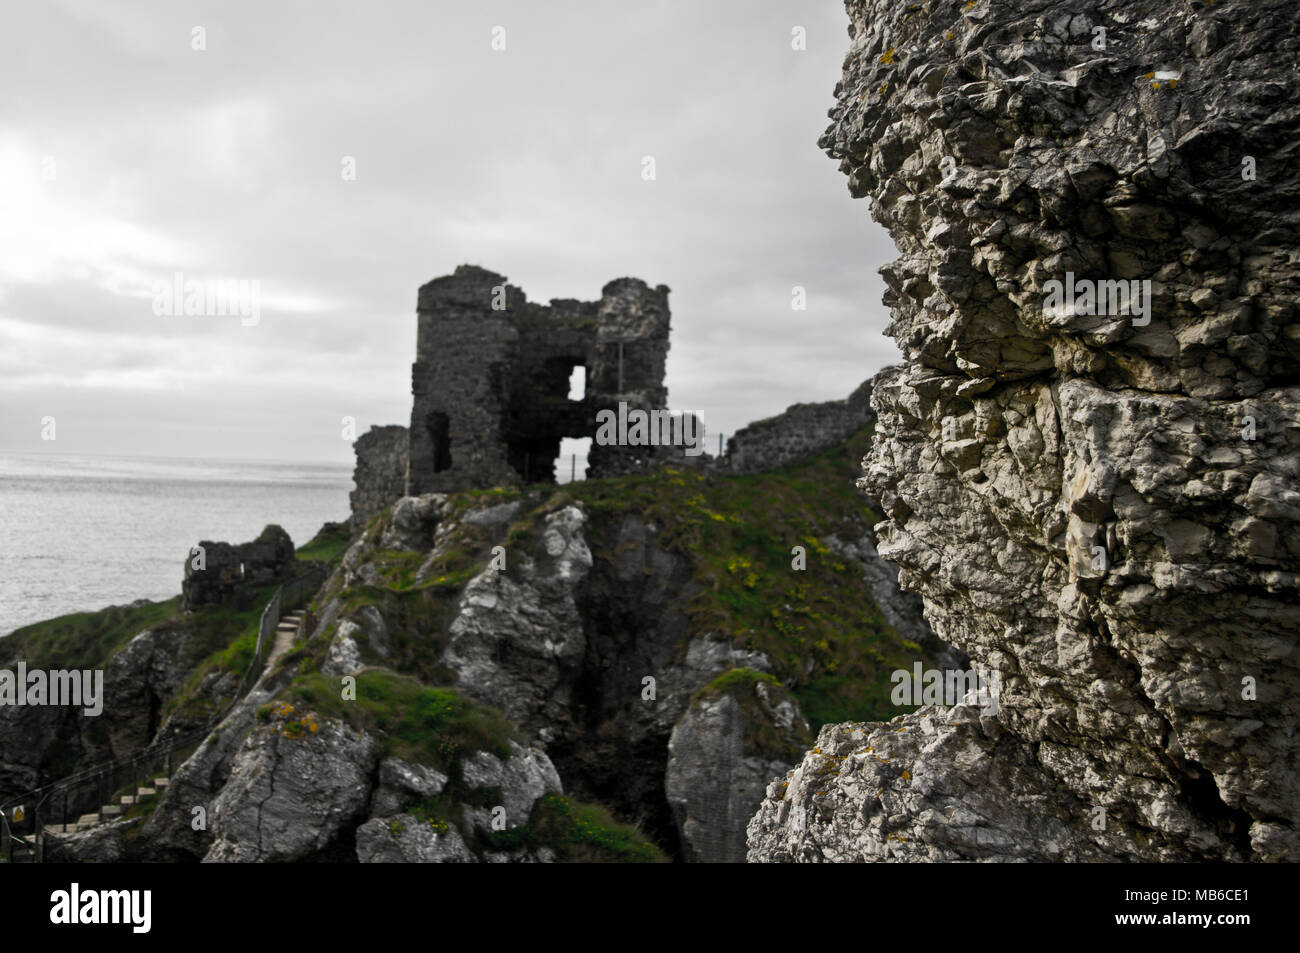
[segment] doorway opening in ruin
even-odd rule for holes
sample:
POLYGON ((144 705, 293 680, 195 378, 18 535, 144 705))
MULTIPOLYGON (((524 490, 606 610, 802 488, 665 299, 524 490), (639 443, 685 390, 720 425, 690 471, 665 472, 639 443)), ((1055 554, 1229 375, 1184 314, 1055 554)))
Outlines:
POLYGON ((593 432, 587 400, 587 366, 585 356, 580 350, 566 350, 546 356, 517 371, 509 381, 509 397, 501 419, 501 430, 508 462, 525 484, 567 482, 571 473, 577 475, 585 470, 585 447, 561 448, 565 438, 580 438, 593 432), (575 452, 582 458, 575 463, 575 452))
POLYGON ((568 399, 572 401, 579 401, 585 399, 587 382, 586 369, 585 365, 575 365, 572 370, 569 381, 569 386, 568 399))
POLYGON ((592 442, 592 437, 570 438, 561 438, 560 453, 554 463, 555 482, 560 484, 586 480, 588 460, 592 442))
POLYGON ((439 472, 450 468, 452 463, 450 451, 449 418, 447 414, 440 412, 434 412, 429 415, 428 426, 433 452, 433 472, 439 472))

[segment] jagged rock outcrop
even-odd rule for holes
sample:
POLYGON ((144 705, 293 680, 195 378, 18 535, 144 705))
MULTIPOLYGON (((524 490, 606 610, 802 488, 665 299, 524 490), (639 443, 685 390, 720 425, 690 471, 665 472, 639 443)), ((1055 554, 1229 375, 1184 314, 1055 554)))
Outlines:
POLYGON ((391 817, 374 817, 361 825, 356 831, 357 857, 363 863, 475 863, 477 859, 467 846, 456 828, 450 827, 441 830, 432 822, 407 813, 391 817))
MULTIPOLYGON (((591 516, 583 504, 569 503, 546 511, 526 530, 514 522, 523 509, 517 500, 458 511, 443 493, 400 499, 375 533, 381 550, 410 552, 420 562, 414 580, 423 583, 472 535, 482 549, 499 552, 466 581, 445 620, 446 644, 438 662, 468 697, 497 709, 541 742, 577 795, 611 804, 666 842, 693 840, 682 827, 692 809, 707 827, 729 830, 729 848, 703 849, 706 859, 743 860, 743 829, 769 779, 795 761, 802 745, 786 745, 783 758, 739 759, 734 770, 703 776, 680 760, 674 769, 670 737, 689 708, 692 695, 732 668, 772 671, 765 655, 709 638, 692 638, 685 610, 694 591, 688 560, 657 545, 657 530, 636 516, 621 516, 600 529, 612 558, 596 561, 590 548, 591 516), (675 811, 664 798, 665 771, 694 779, 679 786, 675 811), (732 805, 718 813, 701 802, 732 805), (647 692, 645 678, 653 678, 654 692, 647 692)), ((373 657, 354 614, 337 622, 324 670, 334 675, 359 670, 373 657)), ((354 544, 342 561, 339 585, 383 581, 375 548, 362 540, 354 544)), ((754 723, 770 721, 768 715, 751 705, 729 723, 734 731, 754 730, 754 723)), ((400 615, 370 623, 399 629, 410 625, 400 615)), ((471 811, 473 825, 484 827, 488 813, 471 811)), ((783 698, 782 702, 802 724, 796 701, 783 698)))
POLYGON ((872 404, 880 417, 862 485, 884 504, 879 553, 901 565, 900 584, 920 594, 937 634, 1004 679, 996 720, 957 718, 926 708, 897 725, 827 727, 818 754, 776 786, 749 827, 751 860, 944 858, 1186 860, 1300 859, 1298 755, 1300 594, 1300 332, 1295 303, 1300 284, 1295 146, 1300 115, 1289 73, 1300 47, 1300 21, 1282 0, 1228 0, 1214 5, 1158 0, 892 4, 881 0, 848 0, 852 45, 823 144, 902 252, 884 271, 895 337, 907 362, 875 379, 872 404))
POLYGON ((306 718, 293 721, 280 717, 253 730, 235 758, 230 777, 212 803, 211 814, 214 841, 203 860, 213 862, 292 861, 310 859, 333 842, 339 833, 364 811, 370 800, 370 779, 378 763, 378 745, 373 738, 339 723, 306 718))
MULTIPOLYGON (((381 736, 317 714, 310 708, 275 699, 292 678, 292 669, 280 669, 267 674, 177 771, 153 814, 142 825, 139 817, 60 839, 58 858, 83 862, 109 859, 229 862, 349 861, 376 862, 475 862, 479 859, 455 826, 426 812, 441 794, 450 800, 450 813, 466 821, 466 830, 485 834, 526 824, 539 797, 563 792, 559 776, 545 753, 509 739, 501 754, 471 748, 459 754, 451 772, 402 758, 381 756, 381 736), (136 826, 142 827, 128 850, 122 836, 136 826), (499 826, 491 808, 503 808, 499 826)), ((555 852, 543 849, 484 852, 484 860, 553 861, 555 852)))
POLYGON ((509 743, 509 755, 503 758, 486 751, 478 751, 461 761, 462 781, 472 791, 499 792, 500 802, 492 805, 476 807, 466 806, 464 816, 468 825, 484 834, 492 832, 494 820, 507 825, 521 824, 528 819, 536 801, 545 794, 563 794, 563 787, 558 773, 548 757, 541 751, 528 748, 511 739, 509 743))
POLYGON ((805 746, 810 730, 798 706, 775 680, 744 680, 731 692, 696 698, 674 727, 670 740, 665 792, 679 828, 687 860, 710 863, 738 863, 746 860, 746 826, 771 779, 786 772, 793 753, 805 746), (767 739, 757 737, 766 729, 767 739))
POLYGON ((449 780, 446 775, 427 766, 412 763, 396 758, 387 758, 380 765, 377 785, 372 798, 370 812, 373 817, 383 817, 398 813, 410 805, 426 798, 440 794, 449 780))

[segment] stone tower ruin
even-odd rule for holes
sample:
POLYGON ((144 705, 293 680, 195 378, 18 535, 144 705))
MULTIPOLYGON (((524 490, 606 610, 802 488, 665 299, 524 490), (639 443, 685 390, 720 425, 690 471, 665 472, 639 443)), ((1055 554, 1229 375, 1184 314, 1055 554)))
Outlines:
MULTIPOLYGON (((504 276, 468 264, 419 288, 417 354, 412 370, 413 405, 409 431, 408 495, 549 481, 562 438, 594 436, 598 412, 624 402, 631 408, 666 410, 667 392, 664 382, 670 322, 666 285, 651 288, 639 279, 623 278, 606 283, 598 302, 554 298, 548 306, 529 302, 521 289, 508 284, 504 276), (576 401, 568 398, 571 373, 575 367, 585 368, 585 395, 576 401)), ((609 476, 647 469, 668 455, 680 456, 680 448, 591 446, 589 477, 609 476)))

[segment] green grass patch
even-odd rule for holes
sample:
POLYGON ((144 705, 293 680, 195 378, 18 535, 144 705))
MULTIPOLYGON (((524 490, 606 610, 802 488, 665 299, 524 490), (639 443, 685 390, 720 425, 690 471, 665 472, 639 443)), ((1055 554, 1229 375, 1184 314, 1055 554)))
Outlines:
POLYGON ((508 850, 550 848, 556 852, 556 859, 562 862, 615 862, 662 863, 669 859, 633 826, 619 823, 603 807, 574 801, 562 795, 550 794, 537 799, 527 824, 479 837, 481 841, 491 850, 508 850))
POLYGON ((733 668, 719 676, 692 696, 692 703, 702 699, 711 699, 727 694, 746 697, 753 695, 757 684, 765 683, 775 688, 782 688, 780 682, 772 675, 745 668, 733 668))
POLYGON ((183 626, 186 639, 185 666, 191 672, 180 688, 163 706, 163 720, 179 713, 187 720, 201 721, 216 713, 225 699, 213 699, 199 694, 200 685, 212 672, 229 673, 236 679, 242 678, 253 659, 261 613, 277 587, 270 585, 256 590, 243 609, 233 605, 204 606, 189 615, 178 617, 178 625, 183 626))
POLYGON ((349 523, 326 523, 313 539, 296 550, 296 558, 300 561, 321 561, 333 564, 340 560, 350 541, 349 523))
POLYGON ((356 700, 343 700, 340 679, 316 672, 300 676, 290 684, 288 692, 294 701, 326 716, 340 719, 354 729, 366 731, 381 741, 384 754, 427 765, 448 774, 459 773, 459 758, 482 749, 503 758, 510 757, 509 739, 525 740, 500 712, 469 700, 453 689, 429 687, 410 677, 385 669, 367 669, 356 676, 356 700))
POLYGON ((117 606, 93 612, 75 613, 21 627, 0 641, 0 656, 10 662, 25 660, 30 668, 53 669, 102 669, 112 656, 138 634, 177 615, 180 601, 178 596, 169 600, 133 608, 117 606))
POLYGON ((727 695, 736 699, 746 717, 743 749, 745 756, 759 756, 767 759, 795 763, 812 743, 813 735, 796 725, 788 732, 778 728, 769 715, 757 693, 757 685, 766 685, 770 704, 774 709, 792 694, 772 675, 745 668, 733 668, 719 676, 692 696, 690 705, 694 706, 703 700, 714 699, 727 695))

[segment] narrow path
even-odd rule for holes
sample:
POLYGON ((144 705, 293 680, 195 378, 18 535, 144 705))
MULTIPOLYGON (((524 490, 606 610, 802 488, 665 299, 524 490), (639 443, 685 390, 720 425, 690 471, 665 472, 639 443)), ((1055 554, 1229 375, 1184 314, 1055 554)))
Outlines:
POLYGON ((295 640, 300 636, 305 614, 301 609, 284 617, 278 624, 273 645, 268 655, 265 668, 269 670, 281 656, 290 650, 295 640))

